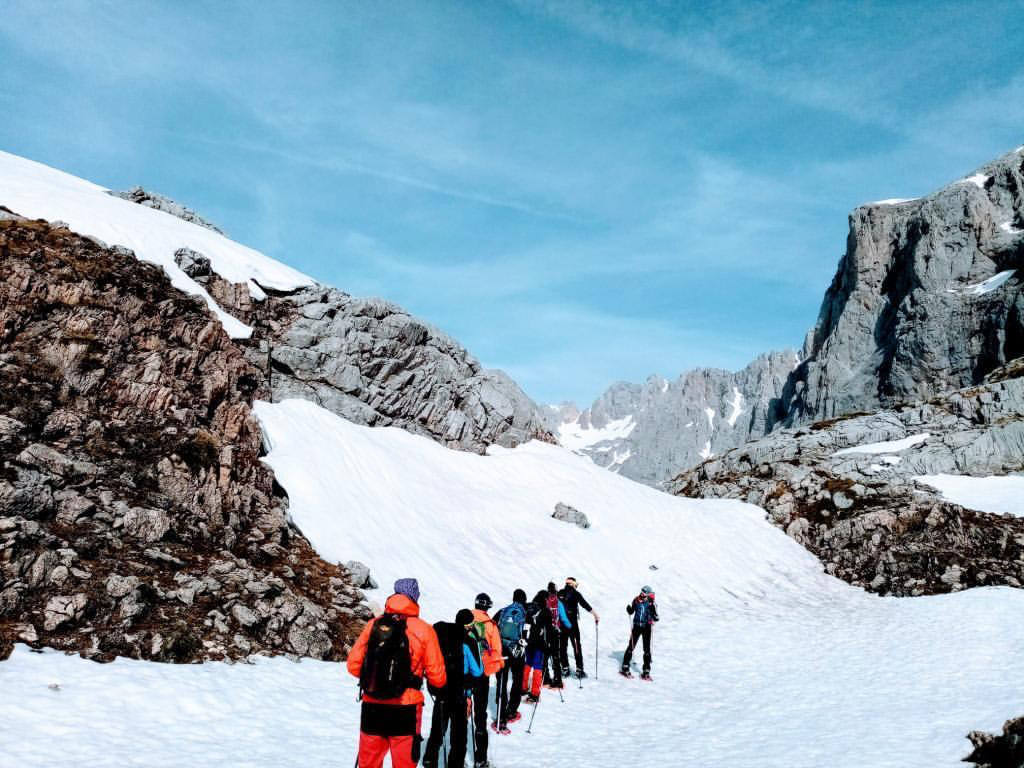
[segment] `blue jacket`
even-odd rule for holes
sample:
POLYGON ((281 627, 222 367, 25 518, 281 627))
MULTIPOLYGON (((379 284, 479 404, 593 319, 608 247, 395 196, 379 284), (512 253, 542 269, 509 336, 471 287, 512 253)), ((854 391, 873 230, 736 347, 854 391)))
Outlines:
POLYGON ((483 675, 483 666, 467 644, 463 644, 463 658, 464 662, 463 669, 463 673, 464 677, 479 677, 483 675))
POLYGON ((573 625, 569 619, 568 614, 562 601, 563 600, 558 600, 558 607, 560 622, 564 628, 571 629, 573 625))

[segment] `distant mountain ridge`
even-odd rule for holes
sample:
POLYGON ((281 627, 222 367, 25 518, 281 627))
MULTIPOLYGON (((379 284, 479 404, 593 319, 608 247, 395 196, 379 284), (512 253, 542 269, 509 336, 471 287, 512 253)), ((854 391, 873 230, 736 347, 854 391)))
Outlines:
POLYGON ((658 488, 683 467, 688 467, 765 434, 777 418, 778 398, 798 359, 794 350, 765 353, 738 372, 707 368, 694 369, 673 380, 651 375, 643 384, 620 382, 613 385, 582 412, 572 402, 544 408, 547 425, 564 446, 592 459, 596 464, 638 481, 658 488))

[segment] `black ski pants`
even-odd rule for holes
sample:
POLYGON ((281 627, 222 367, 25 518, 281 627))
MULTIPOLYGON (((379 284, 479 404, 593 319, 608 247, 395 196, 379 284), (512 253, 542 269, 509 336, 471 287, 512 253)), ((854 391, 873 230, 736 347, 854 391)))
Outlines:
POLYGON ((496 676, 496 700, 497 698, 499 728, 505 727, 509 719, 517 713, 520 705, 523 691, 522 684, 525 660, 522 655, 517 658, 510 656, 507 660, 505 665, 496 676))
POLYGON ((584 669, 583 664, 583 656, 578 619, 569 630, 562 629, 560 643, 560 658, 562 669, 565 670, 569 669, 568 648, 571 642, 577 670, 581 671, 584 669))
MULTIPOLYGON (((490 679, 486 674, 474 679, 472 689, 474 740, 474 763, 479 764, 487 761, 488 739, 488 726, 487 728, 489 689, 490 679)), ((456 761, 453 765, 459 765, 456 761)))
POLYGON ((466 698, 459 693, 454 696, 443 696, 436 699, 432 713, 431 728, 424 752, 423 762, 424 766, 439 766, 443 764, 439 757, 445 733, 450 725, 451 733, 447 764, 451 766, 463 766, 467 749, 467 740, 468 736, 467 725, 468 720, 466 698))
POLYGON ((623 657, 622 669, 628 669, 637 641, 642 638, 643 644, 643 673, 650 673, 652 657, 651 652, 652 626, 648 624, 643 626, 634 626, 632 629, 630 640, 623 657))
POLYGON ((560 654, 561 637, 565 630, 558 630, 552 637, 546 650, 545 663, 546 661, 545 678, 545 682, 556 687, 563 687, 560 654))

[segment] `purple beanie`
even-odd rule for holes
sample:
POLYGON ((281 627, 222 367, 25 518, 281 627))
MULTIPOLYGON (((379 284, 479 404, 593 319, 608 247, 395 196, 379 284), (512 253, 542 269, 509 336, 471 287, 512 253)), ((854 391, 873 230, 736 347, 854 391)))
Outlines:
POLYGON ((397 580, 394 584, 394 590, 395 594, 399 594, 407 596, 414 602, 418 603, 420 593, 418 583, 415 578, 403 578, 397 580))

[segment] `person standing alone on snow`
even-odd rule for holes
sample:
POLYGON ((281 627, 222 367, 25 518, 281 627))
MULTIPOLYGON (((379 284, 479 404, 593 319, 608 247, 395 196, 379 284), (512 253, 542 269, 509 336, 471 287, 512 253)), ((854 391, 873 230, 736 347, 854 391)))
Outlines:
POLYGON ((406 578, 395 582, 393 595, 387 599, 383 615, 368 622, 348 656, 347 667, 350 674, 359 678, 362 702, 358 762, 359 768, 381 768, 385 757, 390 750, 393 768, 414 768, 420 757, 420 726, 424 699, 421 689, 424 676, 430 685, 439 688, 446 684, 445 664, 434 629, 419 617, 419 589, 416 579, 406 578))
POLYGON ((643 666, 641 679, 649 680, 651 664, 651 644, 653 624, 659 620, 654 593, 649 586, 644 585, 640 593, 626 608, 627 613, 632 616, 632 628, 629 644, 624 654, 620 674, 631 678, 630 663, 635 646, 638 640, 643 639, 643 666))
POLYGON ((586 677, 583 666, 583 656, 580 633, 579 619, 581 607, 592 614, 595 625, 599 623, 600 617, 577 589, 577 582, 575 578, 567 577, 564 588, 559 592, 559 596, 563 603, 570 622, 567 630, 562 632, 560 640, 560 660, 563 676, 568 676, 570 672, 568 653, 568 647, 571 642, 575 659, 577 679, 586 677))
POLYGON ((501 638, 497 626, 487 613, 494 603, 486 593, 480 593, 476 598, 473 617, 480 643, 480 654, 484 675, 473 681, 473 710, 474 744, 475 748, 474 761, 475 768, 485 768, 489 765, 487 759, 488 741, 487 723, 490 677, 504 667, 501 638))
POLYGON ((484 673, 479 657, 479 649, 473 614, 469 609, 460 609, 454 623, 438 622, 433 625, 445 660, 447 683, 442 689, 431 686, 434 701, 431 729, 424 752, 422 765, 426 768, 437 768, 439 755, 446 731, 451 727, 450 752, 446 754, 444 766, 463 766, 467 748, 468 699, 472 692, 473 679, 478 678, 484 673))

